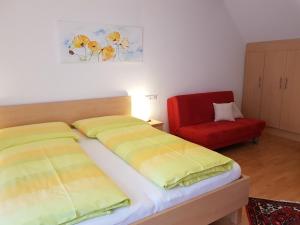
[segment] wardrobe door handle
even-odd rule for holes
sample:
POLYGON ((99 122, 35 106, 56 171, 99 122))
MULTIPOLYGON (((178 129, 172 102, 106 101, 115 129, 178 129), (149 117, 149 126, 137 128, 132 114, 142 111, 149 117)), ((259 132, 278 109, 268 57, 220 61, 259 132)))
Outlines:
POLYGON ((287 89, 288 82, 288 78, 286 78, 285 81, 285 89, 287 89))
POLYGON ((258 85, 260 89, 262 86, 262 79, 263 78, 259 77, 259 85, 258 85))
POLYGON ((282 89, 282 80, 283 80, 281 76, 280 80, 280 84, 279 85, 280 89, 282 89))

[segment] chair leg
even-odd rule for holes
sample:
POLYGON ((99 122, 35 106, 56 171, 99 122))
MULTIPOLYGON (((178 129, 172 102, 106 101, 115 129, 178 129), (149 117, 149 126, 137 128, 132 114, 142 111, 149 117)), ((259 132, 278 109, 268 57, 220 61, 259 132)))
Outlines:
POLYGON ((257 138, 253 138, 252 141, 253 144, 258 144, 259 142, 259 137, 255 137, 257 138))

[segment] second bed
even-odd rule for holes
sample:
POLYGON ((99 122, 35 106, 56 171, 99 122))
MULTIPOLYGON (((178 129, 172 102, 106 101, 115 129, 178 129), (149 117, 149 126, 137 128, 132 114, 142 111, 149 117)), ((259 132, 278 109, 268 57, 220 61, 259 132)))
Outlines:
POLYGON ((184 187, 177 187, 170 190, 166 190, 156 185, 141 175, 134 169, 113 153, 97 140, 88 138, 77 131, 74 131, 80 136, 79 143, 89 156, 122 190, 131 200, 131 206, 115 210, 113 214, 96 218, 80 223, 80 225, 125 225, 133 223, 141 219, 159 212, 191 199, 195 197, 213 190, 224 185, 228 184, 237 179, 241 176, 241 171, 240 166, 236 163, 234 163, 232 170, 211 178, 199 182, 190 186, 184 187))

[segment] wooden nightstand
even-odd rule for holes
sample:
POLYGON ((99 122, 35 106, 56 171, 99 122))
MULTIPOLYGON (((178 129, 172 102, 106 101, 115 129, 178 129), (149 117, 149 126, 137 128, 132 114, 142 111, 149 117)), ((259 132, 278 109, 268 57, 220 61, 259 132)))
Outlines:
POLYGON ((150 125, 155 128, 161 130, 163 130, 163 127, 164 123, 160 121, 152 119, 149 121, 148 120, 149 125, 150 125))

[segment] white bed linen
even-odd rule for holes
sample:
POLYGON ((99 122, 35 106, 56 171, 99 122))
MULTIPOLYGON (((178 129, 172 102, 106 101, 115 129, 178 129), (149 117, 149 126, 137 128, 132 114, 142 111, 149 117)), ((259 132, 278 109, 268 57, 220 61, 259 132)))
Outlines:
POLYGON ((148 199, 147 195, 141 191, 142 185, 138 182, 143 179, 135 178, 141 175, 138 174, 131 168, 120 159, 112 153, 96 140, 89 139, 81 135, 79 143, 85 151, 94 161, 99 167, 129 198, 131 202, 130 206, 117 209, 112 214, 104 216, 98 217, 79 223, 79 225, 125 225, 129 224, 153 214, 154 212, 154 205, 150 199, 148 199))
POLYGON ((88 220, 79 224, 81 225, 126 225, 163 210, 202 194, 213 190, 231 182, 239 178, 241 174, 241 170, 239 165, 235 162, 232 170, 222 174, 202 181, 187 187, 179 187, 169 190, 165 190, 145 178, 120 158, 113 153, 97 140, 87 138, 80 134, 80 141, 79 143, 86 152, 96 163, 121 189, 131 200, 131 206, 122 208, 115 211, 109 215, 88 220))

